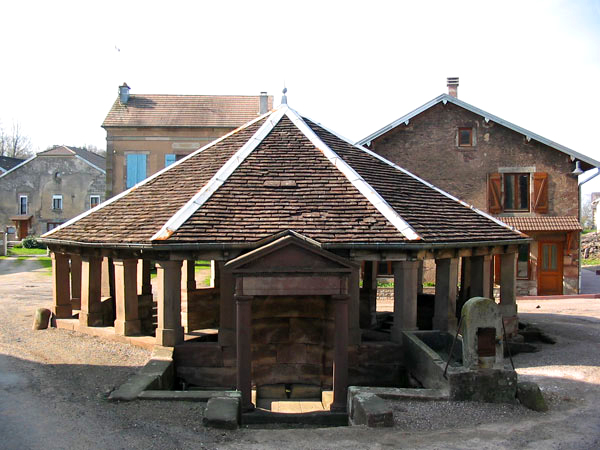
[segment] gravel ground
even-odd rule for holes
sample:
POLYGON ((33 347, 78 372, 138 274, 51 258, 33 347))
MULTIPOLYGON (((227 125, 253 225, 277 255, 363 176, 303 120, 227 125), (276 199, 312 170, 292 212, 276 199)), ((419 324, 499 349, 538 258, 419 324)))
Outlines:
POLYGON ((124 381, 148 360, 149 351, 65 330, 32 331, 33 312, 38 307, 49 307, 51 303, 51 280, 35 261, 0 260, 0 418, 0 448, 39 449, 81 449, 110 448, 171 449, 234 448, 238 449, 395 448, 473 448, 482 449, 521 448, 574 448, 585 449, 600 448, 600 355, 600 300, 526 301, 518 304, 523 320, 536 323, 559 341, 554 345, 541 344, 539 353, 516 355, 515 362, 521 380, 528 379, 539 383, 552 409, 547 413, 537 413, 515 405, 492 405, 464 402, 402 402, 394 404, 396 426, 391 429, 369 429, 362 427, 279 429, 244 429, 229 433, 204 428, 202 424, 203 405, 191 403, 151 402, 111 403, 105 400, 109 392, 124 381))

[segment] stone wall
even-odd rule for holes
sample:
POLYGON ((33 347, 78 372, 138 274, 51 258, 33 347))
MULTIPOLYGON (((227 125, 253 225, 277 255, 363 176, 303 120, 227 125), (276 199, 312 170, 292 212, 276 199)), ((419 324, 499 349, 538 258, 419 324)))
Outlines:
POLYGON ((218 288, 205 288, 201 289, 191 290, 187 292, 187 299, 182 299, 181 309, 182 319, 182 323, 186 333, 194 330, 219 327, 220 296, 220 292, 218 288))

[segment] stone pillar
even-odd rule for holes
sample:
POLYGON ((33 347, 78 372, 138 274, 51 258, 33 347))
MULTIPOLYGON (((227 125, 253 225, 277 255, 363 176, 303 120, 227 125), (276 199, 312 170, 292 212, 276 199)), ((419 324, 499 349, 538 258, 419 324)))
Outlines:
POLYGON ((251 347, 252 333, 251 314, 252 296, 247 296, 235 295, 236 309, 236 324, 237 332, 236 337, 237 353, 237 390, 241 392, 242 400, 242 411, 249 411, 255 409, 252 402, 251 379, 251 370, 252 354, 251 347))
POLYGON ((137 266, 137 289, 138 295, 147 295, 152 294, 151 276, 151 272, 152 266, 150 260, 142 259, 137 266))
POLYGON ((394 281, 394 323, 391 335, 392 341, 401 343, 401 331, 409 331, 417 329, 417 281, 418 261, 399 261, 393 263, 394 281))
POLYGON ((79 315, 80 324, 86 326, 103 326, 102 313, 101 295, 102 271, 102 258, 95 256, 82 256, 82 286, 81 309, 79 315))
POLYGON ((436 275, 435 302, 433 322, 433 328, 442 331, 453 333, 456 331, 457 322, 456 315, 456 306, 458 275, 458 258, 448 258, 444 259, 436 259, 436 275))
POLYGON ((52 310, 57 318, 72 318, 72 308, 69 290, 69 260, 67 254, 51 252, 53 283, 53 305, 52 310))
POLYGON ((348 288, 347 295, 349 296, 348 303, 348 317, 347 322, 349 330, 349 343, 352 345, 358 345, 361 343, 360 320, 359 316, 360 306, 360 278, 359 267, 353 270, 348 278, 348 288))
POLYGON ((101 297, 114 297, 114 269, 111 258, 103 257, 101 265, 101 297))
POLYGON ((158 300, 158 322, 156 332, 156 341, 157 345, 169 347, 173 347, 177 344, 183 342, 184 338, 183 329, 181 325, 181 261, 157 261, 158 300))
POLYGON ((471 268, 470 275, 471 287, 470 298, 477 297, 492 298, 492 292, 490 292, 491 280, 491 255, 486 255, 484 256, 477 256, 471 257, 471 268))
POLYGON ((232 273, 223 269, 224 262, 218 261, 221 278, 220 297, 220 312, 219 333, 218 337, 220 346, 234 346, 236 342, 235 334, 236 318, 236 309, 234 297, 235 285, 235 281, 232 273))
POLYGON ((116 318, 114 325, 116 334, 127 336, 139 334, 141 330, 141 324, 139 318, 137 287, 137 259, 114 259, 113 262, 115 270, 115 296, 116 318))
POLYGON ((512 336, 518 332, 517 308, 516 299, 516 275, 517 253, 509 253, 500 255, 501 274, 500 291, 500 309, 504 322, 507 335, 512 336))
POLYGON ((344 295, 335 295, 331 297, 334 303, 335 325, 334 357, 333 366, 333 387, 334 393, 333 402, 331 406, 331 411, 345 411, 347 403, 348 369, 348 345, 349 341, 348 337, 348 296, 344 295))
POLYGON ((152 261, 142 259, 138 261, 137 268, 137 282, 138 304, 138 317, 141 323, 141 333, 147 335, 153 335, 155 329, 153 320, 154 310, 154 305, 152 293, 151 276, 152 261))
POLYGON ((211 270, 210 287, 213 288, 219 288, 221 279, 219 262, 214 260, 211 260, 211 270))
POLYGON ((182 291, 190 291, 196 289, 195 266, 195 260, 184 260, 182 266, 182 272, 181 285, 182 291))
POLYGON ((73 309, 80 309, 81 305, 81 279, 82 263, 81 256, 77 254, 70 254, 71 264, 70 268, 71 276, 71 304, 73 309))
POLYGON ((423 288, 424 268, 424 262, 425 261, 421 260, 418 262, 417 281, 417 294, 422 294, 423 292, 423 288))
POLYGON ((364 261, 364 266, 363 285, 360 291, 360 319, 359 317, 360 328, 366 329, 370 328, 376 324, 376 307, 377 291, 376 268, 376 264, 372 261, 364 261))

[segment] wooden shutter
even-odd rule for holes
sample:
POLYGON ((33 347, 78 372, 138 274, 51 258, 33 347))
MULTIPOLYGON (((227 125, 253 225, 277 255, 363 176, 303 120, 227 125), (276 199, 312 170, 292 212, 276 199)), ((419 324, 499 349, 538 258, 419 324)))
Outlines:
POLYGON ((544 172, 537 172, 533 174, 533 191, 532 208, 533 212, 542 213, 548 213, 548 208, 549 204, 548 197, 548 174, 544 172))
POLYGON ((491 214, 497 214, 502 212, 502 202, 501 191, 502 179, 500 173, 493 173, 488 175, 488 209, 491 214))

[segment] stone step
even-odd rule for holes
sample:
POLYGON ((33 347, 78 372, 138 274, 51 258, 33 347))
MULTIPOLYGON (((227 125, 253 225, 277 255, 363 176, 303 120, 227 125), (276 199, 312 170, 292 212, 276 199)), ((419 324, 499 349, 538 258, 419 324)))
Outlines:
POLYGON ((139 394, 138 398, 142 400, 176 400, 180 401, 207 402, 212 398, 241 398, 241 393, 237 391, 209 390, 172 391, 154 390, 147 390, 139 394))
POLYGON ((241 419, 242 425, 257 425, 280 424, 312 425, 321 427, 336 426, 348 426, 348 414, 339 412, 320 412, 298 413, 278 413, 257 409, 251 412, 243 413, 241 419))

